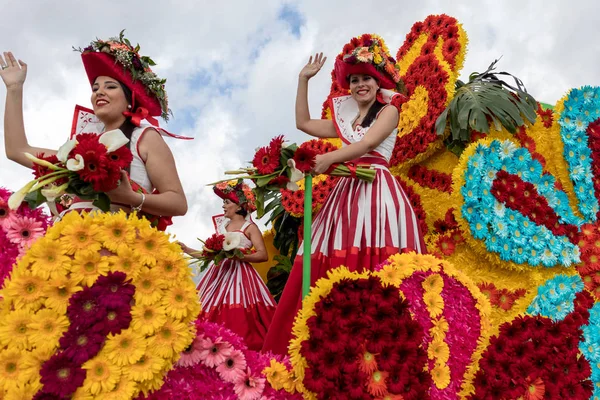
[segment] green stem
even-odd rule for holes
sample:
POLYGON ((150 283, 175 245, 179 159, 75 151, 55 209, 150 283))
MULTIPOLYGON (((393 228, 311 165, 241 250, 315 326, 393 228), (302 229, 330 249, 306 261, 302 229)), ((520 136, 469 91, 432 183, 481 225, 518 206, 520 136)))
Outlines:
POLYGON ((56 171, 58 172, 51 173, 39 178, 36 180, 36 184, 34 186, 30 191, 31 192, 37 190, 38 188, 46 186, 46 185, 54 182, 63 177, 65 177, 69 175, 69 171, 56 171))
POLYGON ((312 219, 312 175, 308 174, 305 177, 304 218, 303 241, 303 269, 302 292, 302 298, 306 297, 310 290, 311 280, 311 241, 312 219))

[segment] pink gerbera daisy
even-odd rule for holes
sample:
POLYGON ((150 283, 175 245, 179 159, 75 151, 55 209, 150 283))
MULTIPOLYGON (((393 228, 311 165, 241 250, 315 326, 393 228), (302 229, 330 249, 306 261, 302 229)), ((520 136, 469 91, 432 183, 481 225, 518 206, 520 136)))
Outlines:
POLYGON ((246 368, 246 360, 244 354, 239 350, 233 350, 230 355, 226 358, 224 362, 218 366, 216 370, 220 375, 223 380, 229 382, 235 382, 242 377, 246 368))
POLYGON ((213 341, 209 338, 206 338, 200 341, 198 348, 200 349, 200 357, 204 364, 212 368, 217 366, 224 362, 231 353, 232 352, 232 348, 230 344, 222 341, 223 340, 219 337, 213 341))
POLYGON ((37 221, 33 218, 15 215, 12 215, 4 226, 7 232, 7 236, 10 241, 20 246, 24 249, 28 248, 35 240, 44 234, 44 230, 41 221, 37 221))
POLYGON ((192 344, 185 350, 181 353, 181 357, 176 364, 179 366, 186 367, 190 367, 197 364, 202 360, 201 353, 200 349, 195 345, 197 337, 192 344))
POLYGON ((4 199, 0 198, 0 228, 2 228, 6 229, 5 226, 11 216, 15 214, 14 211, 10 210, 10 209, 7 203, 4 199))
POLYGON ((240 400, 254 400, 260 398, 265 387, 265 378, 262 378, 253 374, 252 373, 250 368, 248 368, 247 371, 242 374, 235 383, 234 389, 240 400))

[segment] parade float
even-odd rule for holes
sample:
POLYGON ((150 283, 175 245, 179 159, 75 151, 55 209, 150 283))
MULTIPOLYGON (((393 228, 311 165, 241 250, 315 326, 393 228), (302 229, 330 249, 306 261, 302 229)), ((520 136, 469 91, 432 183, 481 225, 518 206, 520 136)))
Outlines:
MULTIPOLYGON (((297 316, 287 358, 249 351, 239 337, 217 325, 195 319, 199 311, 188 269, 176 244, 135 216, 107 215, 98 219, 72 213, 49 229, 45 237, 31 244, 31 252, 17 261, 0 294, 0 399, 32 398, 39 399, 129 399, 285 399, 600 399, 600 264, 600 231, 597 226, 600 195, 600 87, 572 88, 552 107, 535 101, 519 81, 495 72, 495 65, 463 82, 458 79, 467 51, 467 34, 455 18, 435 14, 413 25, 396 54, 396 69, 406 85, 408 101, 403 104, 391 170, 404 187, 418 217, 430 254, 397 254, 372 270, 359 273, 337 267, 310 289, 297 316), (52 254, 42 241, 55 240, 52 254)), ((300 181, 297 186, 263 191, 261 212, 273 225, 267 234, 269 249, 277 249, 268 278, 273 295, 279 294, 304 231, 305 197, 310 189, 300 181)), ((338 177, 317 175, 310 184, 311 213, 317 213, 338 177)), ((301 145, 318 153, 339 148, 341 142, 317 140, 301 145)), ((322 118, 331 118, 331 102, 324 102, 322 118)), ((330 98, 342 92, 333 76, 330 98)))

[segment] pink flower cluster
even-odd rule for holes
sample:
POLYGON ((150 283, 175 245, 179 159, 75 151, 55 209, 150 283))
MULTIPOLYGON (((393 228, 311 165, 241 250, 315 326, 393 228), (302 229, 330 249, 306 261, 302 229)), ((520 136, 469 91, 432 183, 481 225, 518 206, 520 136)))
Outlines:
POLYGON ((283 390, 276 390, 271 387, 262 372, 270 364, 270 360, 274 358, 286 364, 290 368, 288 360, 268 353, 264 354, 249 350, 243 342, 242 338, 221 325, 199 319, 196 323, 197 336, 190 347, 183 353, 175 368, 169 372, 160 390, 139 399, 152 400, 166 399, 183 400, 195 400, 211 398, 227 400, 287 399, 294 400, 303 398, 298 394, 291 395, 283 390))
POLYGON ((3 249, 0 253, 0 287, 2 287, 3 281, 9 274, 17 258, 24 254, 34 241, 43 235, 50 224, 50 217, 39 208, 34 210, 30 209, 25 202, 16 210, 10 210, 7 203, 9 198, 12 193, 4 188, 0 187, 0 249, 3 249))

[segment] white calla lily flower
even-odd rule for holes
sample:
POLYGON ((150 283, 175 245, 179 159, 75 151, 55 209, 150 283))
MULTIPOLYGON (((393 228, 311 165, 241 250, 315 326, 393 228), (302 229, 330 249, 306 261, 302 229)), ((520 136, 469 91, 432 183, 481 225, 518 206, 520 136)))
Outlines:
POLYGON ((72 172, 78 171, 83 169, 85 165, 83 157, 79 154, 78 154, 73 158, 67 160, 66 166, 69 171, 74 171, 72 172))
POLYGON ((99 139, 99 142, 106 146, 108 153, 112 152, 120 148, 129 142, 129 140, 119 128, 114 130, 108 131, 102 134, 99 139))
POLYGON ((68 186, 68 182, 64 184, 59 186, 53 185, 49 185, 50 187, 45 188, 41 189, 41 193, 49 202, 53 202, 57 198, 63 195, 68 186))
POLYGON ((304 178, 304 173, 303 173, 298 169, 297 169, 295 165, 296 165, 295 160, 291 159, 287 160, 287 164, 291 171, 290 182, 296 182, 304 178))
POLYGON ((228 232, 224 234, 223 250, 228 251, 232 250, 239 247, 241 243, 241 234, 238 232, 228 232))
POLYGON ((25 186, 18 191, 13 193, 10 197, 8 201, 8 205, 11 210, 15 210, 19 208, 25 197, 30 191, 37 182, 34 180, 25 185, 25 186))
POLYGON ((57 155, 58 160, 64 163, 66 162, 70 153, 73 149, 78 143, 77 141, 73 139, 74 140, 69 140, 62 145, 58 150, 57 155))

